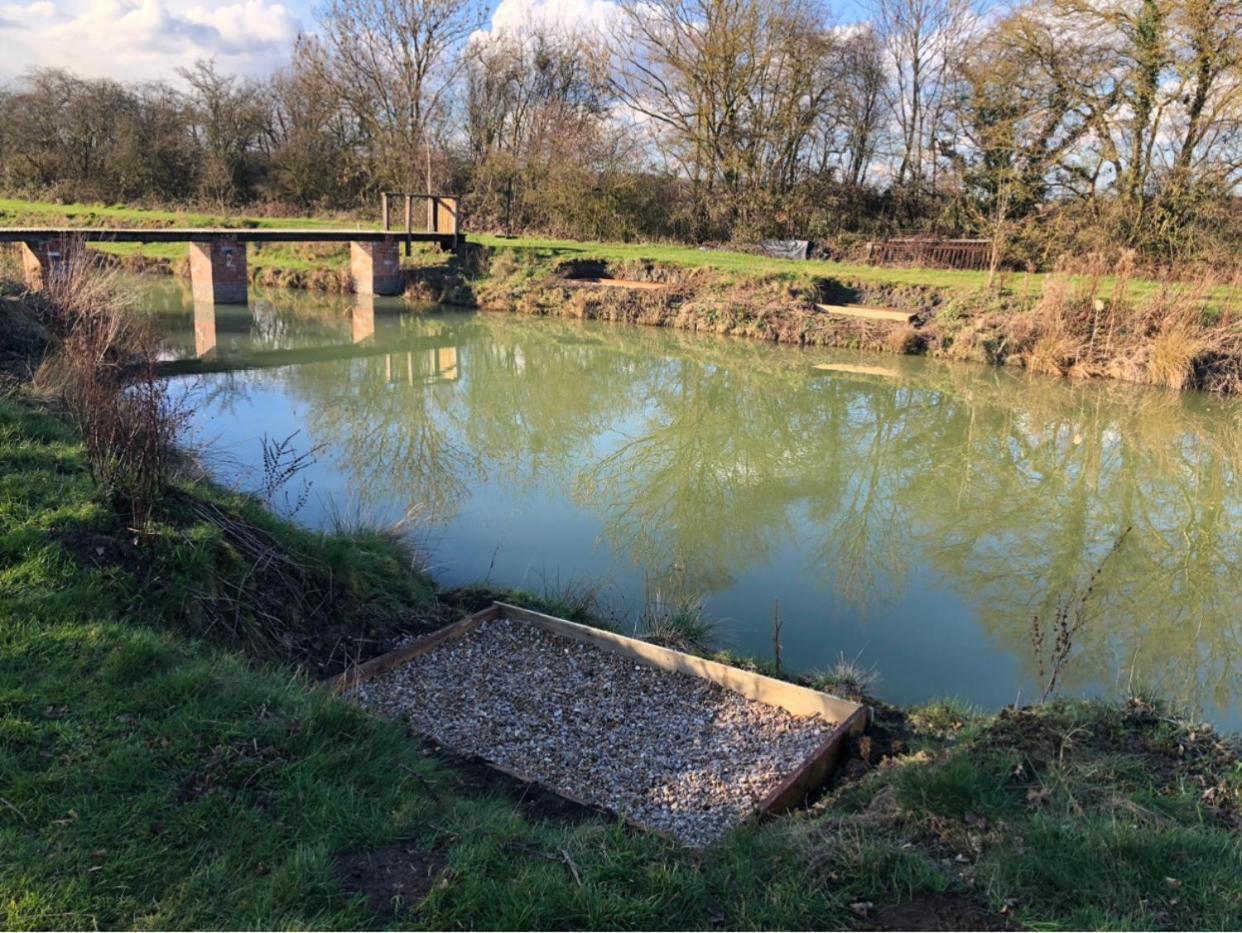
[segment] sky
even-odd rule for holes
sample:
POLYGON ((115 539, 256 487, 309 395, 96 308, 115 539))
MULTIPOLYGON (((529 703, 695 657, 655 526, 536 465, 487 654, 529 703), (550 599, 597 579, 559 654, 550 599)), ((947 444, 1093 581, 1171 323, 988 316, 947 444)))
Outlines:
MULTIPOLYGON (((0 80, 12 80, 33 66, 64 67, 84 76, 123 80, 176 79, 176 70, 201 58, 214 58, 223 70, 252 75, 268 74, 286 63, 296 35, 314 29, 314 11, 320 0, 67 0, 0 0, 0 80)), ((613 0, 495 0, 488 29, 546 19, 589 21, 607 16, 613 0)), ((860 19, 859 0, 840 0, 832 5, 837 23, 860 19)))

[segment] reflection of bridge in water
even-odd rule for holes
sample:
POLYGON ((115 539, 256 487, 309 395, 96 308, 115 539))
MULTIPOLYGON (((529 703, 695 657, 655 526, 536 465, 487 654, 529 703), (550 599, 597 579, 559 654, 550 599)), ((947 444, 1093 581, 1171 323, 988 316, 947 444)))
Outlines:
MULTIPOLYGON (((426 384, 458 380, 460 373, 458 343, 461 337, 436 334, 424 334, 384 339, 382 343, 376 343, 376 315, 373 295, 358 295, 350 316, 350 342, 328 342, 316 345, 221 352, 218 335, 218 305, 212 302, 196 300, 193 307, 194 357, 164 361, 158 368, 162 375, 187 375, 269 368, 310 363, 379 357, 384 357, 385 377, 388 383, 426 384)), ((253 318, 248 316, 247 325, 253 324, 253 318)))

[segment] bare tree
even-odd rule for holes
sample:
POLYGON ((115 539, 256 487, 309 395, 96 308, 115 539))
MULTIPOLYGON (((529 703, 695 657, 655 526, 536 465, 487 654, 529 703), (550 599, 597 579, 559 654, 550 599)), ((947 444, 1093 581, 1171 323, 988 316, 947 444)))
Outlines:
POLYGON ((405 184, 413 191, 421 187, 423 157, 428 157, 436 122, 446 111, 453 78, 462 62, 457 53, 469 35, 484 22, 484 8, 480 0, 331 0, 321 14, 321 36, 301 41, 306 59, 333 90, 370 147, 377 181, 383 184, 405 184))
POLYGON ((265 146, 269 139, 270 113, 268 96, 260 84, 220 73, 212 60, 200 60, 190 68, 179 69, 179 73, 192 89, 190 100, 193 130, 203 158, 200 179, 200 191, 221 205, 248 200, 267 160, 265 146))
POLYGON ((532 24, 516 31, 505 31, 473 41, 468 51, 465 109, 468 141, 474 172, 471 213, 500 219, 507 231, 550 220, 548 209, 567 178, 582 174, 590 175, 605 167, 615 129, 608 124, 606 72, 598 43, 588 34, 532 24))
POLYGON ((898 162, 895 177, 898 184, 920 188, 933 172, 936 155, 936 137, 947 107, 952 66, 969 43, 975 24, 974 0, 877 0, 877 27, 887 54, 890 73, 889 100, 899 138, 898 162))
POLYGON ((306 205, 317 203, 352 205, 368 183, 370 168, 360 156, 361 144, 356 123, 343 108, 335 89, 307 59, 304 48, 299 48, 288 67, 274 76, 271 83, 272 103, 271 135, 273 148, 270 173, 264 190, 270 198, 306 205))
POLYGON ((831 92, 820 118, 815 169, 821 174, 836 173, 847 185, 858 186, 864 183, 878 149, 885 113, 886 76, 882 48, 874 28, 866 24, 839 36, 830 59, 825 64, 824 81, 831 92))
POLYGON ((769 185, 776 192, 790 188, 811 134, 831 91, 822 69, 833 40, 826 27, 826 13, 816 0, 624 0, 614 47, 614 87, 622 102, 652 125, 661 153, 692 182, 698 229, 704 233, 744 218, 749 200, 769 185))

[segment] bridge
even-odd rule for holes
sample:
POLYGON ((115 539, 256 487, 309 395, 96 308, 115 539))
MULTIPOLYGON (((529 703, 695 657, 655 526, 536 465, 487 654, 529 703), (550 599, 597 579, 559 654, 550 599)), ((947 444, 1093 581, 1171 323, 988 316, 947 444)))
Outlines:
POLYGON ((457 249, 464 237, 458 226, 458 198, 432 195, 398 195, 405 198, 405 228, 391 230, 390 193, 383 196, 383 229, 240 227, 175 228, 73 227, 0 227, 0 243, 20 244, 25 281, 33 289, 41 289, 80 254, 86 243, 188 243, 193 298, 216 304, 245 304, 248 299, 247 243, 350 243, 350 270, 356 294, 365 295, 396 295, 404 292, 405 282, 400 263, 400 247, 404 243, 408 254, 411 243, 432 243, 443 249, 457 249), (413 205, 421 199, 427 202, 426 225, 415 224, 413 205))

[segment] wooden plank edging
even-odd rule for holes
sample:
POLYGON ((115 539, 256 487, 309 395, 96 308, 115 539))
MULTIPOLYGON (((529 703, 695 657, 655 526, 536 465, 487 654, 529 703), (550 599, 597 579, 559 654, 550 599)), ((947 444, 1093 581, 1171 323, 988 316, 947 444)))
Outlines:
POLYGON ((836 768, 840 759, 842 746, 848 735, 861 733, 865 728, 870 718, 870 709, 861 705, 851 716, 839 724, 793 773, 783 780, 760 804, 758 811, 759 817, 783 813, 797 806, 809 793, 822 785, 836 768))
POLYGON ((399 666, 431 650, 444 642, 457 638, 478 627, 484 622, 497 618, 500 614, 499 604, 493 604, 454 623, 437 630, 403 647, 355 666, 326 681, 325 685, 334 692, 339 693, 399 666))
MULTIPOLYGON (((780 707, 797 716, 819 716, 835 724, 833 729, 805 760, 761 801, 752 818, 759 819, 793 809, 809 792, 822 785, 838 764, 846 737, 864 731, 871 716, 867 706, 804 687, 611 632, 497 601, 483 609, 396 650, 356 666, 326 681, 328 688, 338 693, 392 670, 452 639, 460 638, 488 621, 501 617, 525 621, 574 640, 629 657, 648 666, 705 679, 756 702, 780 707)), ((522 782, 547 787, 529 776, 485 758, 489 766, 522 782)), ((573 802, 590 807, 595 806, 558 789, 547 788, 573 802)), ((670 838, 668 834, 626 818, 627 822, 641 829, 670 838)))
POLYGON ((808 688, 625 636, 583 625, 504 603, 497 603, 506 617, 514 617, 534 622, 569 638, 628 655, 651 666, 708 680, 752 700, 783 708, 797 716, 818 715, 833 723, 843 723, 863 707, 859 704, 808 688))
POLYGON ((571 278, 564 278, 562 284, 574 287, 605 287, 622 288, 636 290, 660 290, 668 287, 667 283, 638 280, 619 279, 598 277, 594 278, 571 278))

